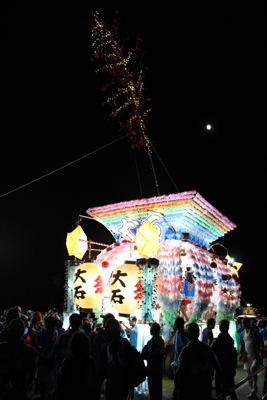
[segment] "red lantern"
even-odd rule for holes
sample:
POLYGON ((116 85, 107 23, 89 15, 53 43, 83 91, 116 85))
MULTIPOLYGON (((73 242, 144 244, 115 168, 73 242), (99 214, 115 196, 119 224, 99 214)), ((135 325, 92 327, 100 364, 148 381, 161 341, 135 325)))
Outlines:
POLYGON ((109 264, 107 261, 103 261, 102 264, 103 269, 104 268, 108 268, 109 264))
POLYGON ((217 268, 217 264, 213 261, 212 263, 211 261, 210 267, 213 268, 217 268))
POLYGON ((234 274, 233 273, 232 278, 236 283, 239 283, 240 281, 239 277, 236 277, 238 276, 234 274))

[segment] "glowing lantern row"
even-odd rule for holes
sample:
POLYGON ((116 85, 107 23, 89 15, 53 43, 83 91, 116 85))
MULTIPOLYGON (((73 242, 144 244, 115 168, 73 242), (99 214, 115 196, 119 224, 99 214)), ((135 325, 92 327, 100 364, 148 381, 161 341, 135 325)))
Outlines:
POLYGON ((130 261, 126 261, 125 264, 120 265, 112 272, 110 282, 110 295, 111 303, 115 310, 119 312, 119 314, 130 314, 136 311, 139 307, 139 300, 141 300, 142 293, 140 276, 139 269, 134 262, 130 261))
POLYGON ((147 220, 136 232, 136 238, 135 238, 137 249, 140 255, 145 255, 149 257, 155 257, 156 254, 159 246, 158 233, 156 228, 147 220))
POLYGON ((86 309, 92 309, 98 306, 102 299, 104 290, 102 270, 100 266, 94 263, 84 263, 77 266, 74 272, 73 285, 73 296, 75 300, 79 307, 86 309))

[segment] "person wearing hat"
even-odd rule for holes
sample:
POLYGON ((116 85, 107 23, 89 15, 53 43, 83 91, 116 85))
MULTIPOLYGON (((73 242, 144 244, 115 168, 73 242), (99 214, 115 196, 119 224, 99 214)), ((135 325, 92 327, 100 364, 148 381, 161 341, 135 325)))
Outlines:
POLYGON ((130 334, 130 344, 137 349, 138 331, 137 322, 137 318, 135 317, 131 317, 133 318, 129 318, 129 323, 130 327, 127 327, 124 322, 121 322, 124 326, 126 329, 126 333, 129 334, 130 334))
POLYGON ((221 379, 224 379, 209 345, 202 342, 198 339, 199 335, 199 326, 193 322, 187 325, 185 330, 188 341, 187 345, 182 350, 178 362, 175 378, 175 386, 173 394, 173 400, 195 400, 196 398, 199 400, 212 400, 210 378, 210 371, 213 364, 221 379))

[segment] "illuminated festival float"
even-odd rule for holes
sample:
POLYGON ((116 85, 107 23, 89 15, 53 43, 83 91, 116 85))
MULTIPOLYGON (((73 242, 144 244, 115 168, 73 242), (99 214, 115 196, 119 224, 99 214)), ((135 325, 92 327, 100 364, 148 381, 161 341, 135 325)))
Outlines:
MULTIPOLYGON (((66 299, 65 308, 67 312, 74 312, 79 306, 83 309, 93 309, 96 317, 110 311, 117 317, 136 316, 140 324, 146 325, 153 320, 159 321, 163 326, 163 335, 166 342, 170 337, 175 318, 179 315, 187 321, 202 323, 216 314, 216 323, 223 319, 233 321, 236 309, 240 304, 241 295, 238 271, 242 264, 233 262, 228 255, 225 257, 217 255, 214 249, 217 240, 234 229, 236 225, 209 203, 196 191, 191 191, 89 208, 87 212, 88 216, 103 224, 111 233, 115 242, 110 245, 101 245, 105 248, 99 253, 94 262, 89 263, 82 260, 88 248, 87 238, 79 225, 72 233, 68 234, 67 240, 75 260, 66 262, 66 299)), ((93 242, 89 242, 89 250, 93 242)))
POLYGON ((104 104, 113 107, 108 119, 119 119, 119 129, 124 131, 132 149, 146 147, 158 197, 143 198, 140 180, 139 182, 141 199, 88 208, 86 218, 96 220, 107 228, 114 240, 113 244, 107 245, 88 240, 80 225, 72 232, 68 233, 67 242, 68 254, 76 259, 66 261, 65 312, 69 313, 82 309, 94 314, 97 320, 102 314, 110 312, 119 320, 124 317, 135 316, 138 320, 138 330, 137 349, 141 350, 149 338, 149 324, 152 320, 161 322, 163 338, 167 343, 171 337, 175 319, 179 314, 184 320, 197 322, 202 329, 208 319, 216 315, 216 322, 225 319, 229 320, 235 331, 234 317, 236 309, 240 304, 241 295, 238 271, 242 264, 233 262, 227 253, 220 257, 215 250, 216 241, 234 229, 236 225, 209 203, 197 191, 192 191, 161 196, 152 157, 152 145, 147 134, 147 117, 150 112, 149 99, 144 97, 144 80, 148 69, 145 64, 141 46, 141 37, 137 35, 135 41, 121 40, 118 28, 119 19, 116 12, 110 28, 101 17, 99 12, 95 12, 91 27, 92 52, 91 61, 96 63, 95 71, 103 73, 107 80, 101 90, 108 93, 104 104), (91 259, 92 245, 103 246, 93 263, 91 259), (90 262, 84 257, 88 250, 90 262))

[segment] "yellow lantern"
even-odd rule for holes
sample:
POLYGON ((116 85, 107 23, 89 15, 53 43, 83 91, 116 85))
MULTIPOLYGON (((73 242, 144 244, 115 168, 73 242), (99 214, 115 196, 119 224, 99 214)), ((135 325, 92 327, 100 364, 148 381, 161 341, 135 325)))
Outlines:
POLYGON ((159 246, 158 233, 156 228, 147 220, 136 232, 136 243, 137 249, 140 255, 146 255, 149 257, 155 257, 156 254, 159 246))
POLYGON ((141 281, 140 276, 139 269, 133 261, 126 261, 125 264, 120 265, 112 272, 110 282, 110 294, 111 304, 115 310, 119 312, 119 314, 130 314, 136 311, 139 307, 139 303, 142 297, 141 281))
POLYGON ((79 259, 81 260, 88 248, 87 237, 80 225, 78 225, 72 232, 68 233, 67 234, 66 245, 69 256, 73 255, 79 259))
POLYGON ((98 306, 101 301, 103 297, 104 289, 102 269, 101 270, 100 266, 94 263, 85 263, 77 266, 74 272, 73 283, 73 294, 75 301, 79 307, 87 309, 92 309, 98 306))

